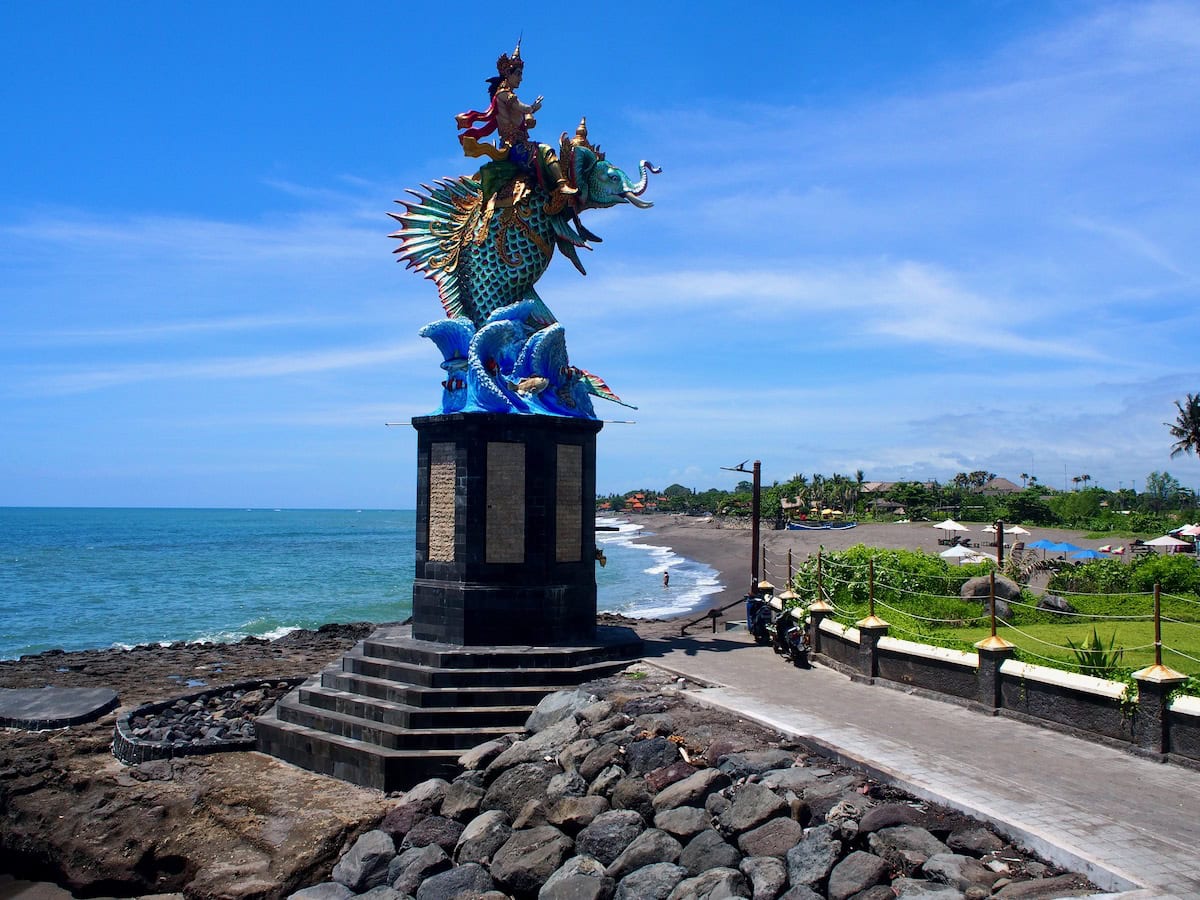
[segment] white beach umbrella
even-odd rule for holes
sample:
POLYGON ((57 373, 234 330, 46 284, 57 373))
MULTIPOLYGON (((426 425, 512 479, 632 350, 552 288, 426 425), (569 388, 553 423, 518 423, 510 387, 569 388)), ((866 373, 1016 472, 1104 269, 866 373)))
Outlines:
POLYGON ((971 530, 953 520, 948 518, 942 522, 933 525, 934 528, 946 531, 961 531, 966 532, 971 530))
POLYGON ((1189 524, 1178 530, 1178 534, 1193 536, 1200 536, 1200 524, 1189 524))
POLYGON ((1027 535, 1031 533, 1019 525, 1013 525, 1003 530, 1005 534, 1016 535, 1027 535))
POLYGON ((1173 548, 1191 546, 1188 542, 1172 537, 1169 535, 1165 535, 1145 542, 1146 546, 1173 548))
POLYGON ((978 551, 961 545, 957 545, 939 553, 942 558, 948 559, 974 557, 983 556, 978 551))

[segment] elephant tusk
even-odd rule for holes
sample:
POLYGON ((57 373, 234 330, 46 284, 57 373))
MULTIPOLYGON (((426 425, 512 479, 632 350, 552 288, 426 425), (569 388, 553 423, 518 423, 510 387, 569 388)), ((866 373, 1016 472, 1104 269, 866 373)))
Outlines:
POLYGON ((629 202, 639 208, 644 209, 652 207, 654 205, 652 201, 646 201, 641 199, 632 191, 621 192, 621 196, 623 197, 629 202))

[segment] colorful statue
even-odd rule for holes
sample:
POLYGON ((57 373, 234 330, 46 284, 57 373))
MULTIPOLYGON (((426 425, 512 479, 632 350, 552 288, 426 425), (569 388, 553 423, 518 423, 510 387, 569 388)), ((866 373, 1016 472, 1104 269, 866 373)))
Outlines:
POLYGON ((442 350, 446 374, 441 412, 510 412, 595 417, 590 395, 621 402, 600 378, 568 363, 564 330, 533 288, 557 248, 585 275, 576 249, 601 241, 578 220, 580 211, 626 203, 645 209, 653 204, 641 199, 650 174, 661 171, 643 159, 637 183, 606 160, 602 151, 588 141, 586 120, 581 120, 573 139, 562 133, 558 153, 528 137, 543 97, 526 106, 516 96, 524 72, 519 45, 512 55, 499 57, 496 77, 488 80, 491 103, 486 111, 469 111, 456 117, 465 154, 490 159, 473 178, 446 179, 413 194, 418 201, 396 201, 407 207, 405 213, 388 213, 402 225, 392 236, 402 242, 396 251, 407 264, 435 282, 448 317, 420 330, 442 350), (494 132, 499 137, 499 146, 479 142, 494 132))

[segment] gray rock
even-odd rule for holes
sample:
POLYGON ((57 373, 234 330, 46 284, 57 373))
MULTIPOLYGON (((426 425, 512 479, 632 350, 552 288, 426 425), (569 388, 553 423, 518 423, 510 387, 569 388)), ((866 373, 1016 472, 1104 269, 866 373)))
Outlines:
POLYGON ((687 868, 690 877, 698 876, 707 869, 718 867, 737 867, 741 860, 741 853, 731 845, 715 830, 709 829, 693 837, 683 849, 679 858, 679 864, 687 868))
POLYGON ((774 769, 763 773, 758 783, 771 789, 780 791, 791 790, 799 794, 807 787, 817 783, 829 774, 821 775, 824 770, 795 766, 790 768, 774 769))
POLYGON ((458 759, 459 766, 466 770, 476 770, 484 768, 511 744, 510 740, 502 738, 484 742, 464 752, 458 759))
POLYGON ((924 815, 906 804, 888 803, 870 809, 862 816, 859 822, 859 834, 869 834, 882 828, 900 825, 920 825, 924 820, 924 815))
POLYGON ((342 900, 354 896, 354 892, 344 885, 336 882, 327 882, 308 887, 289 895, 288 900, 342 900))
POLYGON ((667 766, 679 759, 679 754, 676 745, 664 737, 656 737, 648 739, 631 741, 625 748, 628 772, 633 775, 643 775, 653 770, 667 766))
POLYGON ((725 834, 735 836, 755 828, 771 819, 787 812, 787 803, 771 790, 755 783, 748 783, 736 788, 733 801, 729 808, 718 815, 718 828, 725 834))
POLYGON ((560 771, 556 763, 532 762, 517 765, 500 774, 488 789, 481 803, 481 809, 485 811, 496 809, 502 810, 508 815, 510 820, 514 819, 529 800, 543 797, 551 779, 560 771))
POLYGON ((434 844, 407 850, 395 857, 388 866, 387 883, 398 892, 412 895, 426 878, 450 868, 452 863, 449 857, 441 847, 434 844))
POLYGON ((563 770, 568 772, 577 771, 583 760, 600 745, 594 738, 583 738, 570 743, 561 750, 558 757, 558 761, 563 770))
POLYGON ((865 776, 856 774, 841 776, 837 776, 816 781, 804 786, 802 792, 802 798, 812 804, 818 800, 830 798, 838 798, 830 806, 841 800, 843 795, 850 791, 856 791, 865 781, 865 776))
POLYGON ((554 776, 548 785, 545 799, 550 806, 564 797, 583 797, 587 792, 588 784, 586 780, 575 771, 564 771, 554 776))
POLYGON ((963 900, 963 893, 954 888, 946 885, 925 880, 901 877, 892 881, 892 889, 896 896, 905 900, 963 900))
POLYGON ((751 898, 751 888, 746 878, 738 869, 726 867, 718 867, 709 869, 696 876, 680 882, 669 895, 668 900, 723 900, 736 897, 751 898))
POLYGON ((781 895, 777 900, 826 900, 823 896, 806 885, 799 885, 791 888, 781 895))
POLYGON ((524 895, 536 893, 548 879, 564 862, 574 849, 574 842, 559 830, 551 826, 543 826, 522 831, 514 831, 507 842, 494 854, 490 868, 492 877, 498 886, 511 894, 524 895))
POLYGON ((615 882, 605 874, 605 867, 591 856, 574 856, 568 860, 549 877, 538 893, 538 900, 609 900, 615 892, 615 882))
POLYGON ((1059 596, 1051 594, 1045 594, 1037 603, 1037 609, 1046 610, 1061 613, 1076 613, 1077 611, 1070 603, 1063 598, 1059 596))
POLYGON ((688 840, 703 831, 711 828, 711 821, 706 811, 696 807, 679 807, 679 808, 663 810, 655 814, 653 821, 655 827, 664 831, 682 841, 688 840))
POLYGON ((622 744, 627 743, 632 740, 632 736, 628 734, 621 734, 624 729, 631 724, 632 720, 628 715, 618 713, 606 718, 589 724, 584 728, 583 736, 597 738, 601 743, 616 741, 622 744))
POLYGON ((447 790, 441 806, 441 815, 459 821, 466 821, 475 815, 479 810, 485 791, 484 787, 467 780, 460 781, 456 779, 447 790))
POLYGON ((760 857, 773 857, 784 858, 787 852, 803 838, 804 828, 791 818, 782 816, 770 820, 759 827, 741 834, 737 839, 738 848, 747 856, 760 857))
POLYGON ((380 829, 394 838, 402 839, 412 827, 428 816, 434 814, 434 807, 427 802, 403 802, 387 813, 380 825, 380 829))
POLYGON ((829 900, 845 900, 862 891, 888 881, 889 871, 888 863, 878 856, 862 851, 853 851, 834 866, 829 877, 827 892, 829 900))
POLYGON ((431 778, 416 785, 404 794, 404 802, 428 803, 434 809, 441 803, 449 786, 449 782, 441 778, 431 778))
POLYGON ((683 806, 703 806, 709 795, 728 786, 730 782, 728 776, 716 769, 702 769, 683 779, 662 789, 654 796, 654 807, 656 811, 683 806))
MULTIPOLYGON (((853 895, 852 900, 895 900, 895 895, 889 882, 873 886, 857 894, 853 895)), ((976 898, 976 900, 985 900, 985 898, 976 898)))
POLYGON ((528 800, 511 823, 514 831, 542 826, 548 824, 546 804, 541 798, 528 800))
POLYGON ((588 795, 610 797, 615 788, 626 776, 625 772, 620 766, 612 765, 599 772, 588 788, 588 795))
POLYGON ((606 874, 618 880, 636 869, 658 863, 676 863, 679 859, 683 848, 678 840, 658 829, 648 829, 637 836, 606 869, 606 874))
POLYGON ((950 885, 964 892, 975 886, 985 887, 990 894, 992 886, 1000 875, 986 867, 975 858, 954 853, 939 853, 928 858, 922 868, 922 874, 931 880, 950 885))
POLYGON ((790 884, 794 886, 801 885, 811 886, 817 884, 827 877, 840 857, 842 846, 842 842, 834 837, 835 831, 832 826, 824 825, 811 829, 798 844, 787 852, 786 859, 790 884))
POLYGON ((357 896, 371 900, 412 900, 411 895, 407 893, 403 893, 387 885, 381 885, 357 896))
POLYGON ((924 828, 910 825, 900 825, 881 829, 869 835, 868 842, 871 851, 889 862, 895 870, 906 876, 911 876, 922 867, 929 858, 940 853, 950 853, 949 848, 924 828))
POLYGON ((550 725, 540 732, 526 739, 517 741, 497 756, 487 765, 486 772, 492 774, 522 763, 542 761, 548 758, 555 759, 566 746, 575 741, 579 734, 579 727, 572 717, 550 725))
POLYGON ((390 835, 380 830, 371 830, 362 835, 333 867, 332 880, 345 886, 355 893, 360 893, 387 882, 388 865, 396 855, 395 845, 390 835))
POLYGON ((749 880, 752 891, 752 900, 775 900, 787 885, 787 870, 782 860, 771 856, 757 856, 744 858, 738 868, 749 880))
POLYGON ((424 881, 415 894, 415 900, 477 900, 478 896, 492 890, 495 884, 485 868, 475 863, 465 863, 433 876, 424 881))
POLYGON ((1078 888, 1073 885, 1074 876, 1068 875, 1010 883, 996 892, 995 897, 1005 900, 1050 900, 1056 898, 1079 896, 1087 896, 1091 891, 1085 888, 1078 888))
POLYGON ((604 700, 600 700, 585 707, 576 713, 577 718, 589 724, 604 720, 612 715, 614 707, 611 701, 604 700))
POLYGON ((749 751, 728 754, 719 760, 718 767, 732 779, 736 780, 753 775, 759 775, 772 770, 786 769, 793 766, 796 760, 795 754, 781 749, 768 749, 760 751, 749 751))
POLYGON ((619 746, 615 744, 599 744, 578 764, 577 771, 583 778, 589 782, 593 781, 600 772, 611 766, 621 763, 624 757, 619 746))
POLYGON ((500 810, 494 810, 478 815, 468 823, 461 834, 453 854, 455 861, 460 864, 470 863, 489 864, 494 854, 511 836, 512 831, 507 814, 500 810))
POLYGON ((569 835, 574 835, 594 821, 597 816, 609 810, 611 805, 607 798, 596 796, 587 796, 583 797, 565 797, 551 806, 546 815, 547 823, 559 828, 569 835))
POLYGON ((1006 843, 986 828, 979 826, 954 832, 946 840, 947 846, 953 851, 979 857, 989 853, 996 853, 1004 849, 1006 843))
POLYGON ((463 824, 443 816, 429 816, 410 829, 401 842, 399 849, 402 851, 435 843, 448 853, 453 851, 464 829, 463 824))
MULTIPOLYGON (((1011 614, 1010 601, 1021 601, 1021 587, 1006 576, 995 575, 995 604, 997 617, 1007 619, 1011 614)), ((990 595, 990 581, 988 576, 978 576, 965 582, 960 589, 960 595, 962 599, 980 603, 986 611, 990 611, 991 604, 990 595)))
POLYGON ((654 818, 653 798, 647 787, 644 779, 639 777, 627 777, 618 782, 614 787, 611 793, 611 801, 613 808, 622 809, 632 809, 640 813, 645 821, 650 821, 654 818))
POLYGON ((611 810, 599 815, 576 836, 576 847, 578 853, 594 857, 606 866, 613 862, 645 828, 644 822, 639 814, 631 810, 611 810))
POLYGON ((717 818, 728 812, 732 805, 732 801, 724 790, 710 794, 703 803, 706 813, 713 818, 717 818))
POLYGON ((650 865, 637 870, 624 877, 617 885, 613 900, 667 900, 673 890, 687 875, 687 871, 682 866, 666 863, 650 865))
POLYGON ((695 766, 680 760, 668 766, 651 771, 644 776, 647 786, 654 794, 666 787, 692 775, 698 771, 695 766))
POLYGON ((577 689, 560 691, 549 694, 539 702, 525 723, 525 727, 528 732, 535 734, 569 717, 573 719, 575 714, 594 704, 599 698, 577 689))

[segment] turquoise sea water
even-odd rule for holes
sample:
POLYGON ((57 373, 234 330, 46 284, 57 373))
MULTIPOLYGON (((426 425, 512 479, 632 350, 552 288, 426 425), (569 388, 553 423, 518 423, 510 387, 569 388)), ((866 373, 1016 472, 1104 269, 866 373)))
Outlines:
MULTIPOLYGON (((411 613, 415 517, 414 511, 354 510, 236 510, 0 508, 0 660, 57 647, 70 650, 176 641, 237 640, 248 635, 275 637, 289 630, 331 622, 403 620, 411 613)), ((640 527, 625 522, 618 533, 597 533, 609 563, 597 571, 599 608, 634 616, 674 615, 694 608, 719 587, 714 570, 674 555, 668 548, 632 544, 629 539, 640 527), (671 587, 662 587, 662 571, 671 569, 671 587)))

